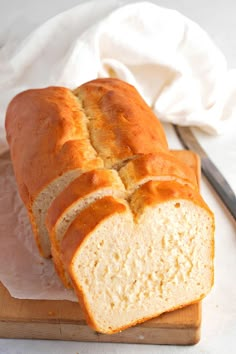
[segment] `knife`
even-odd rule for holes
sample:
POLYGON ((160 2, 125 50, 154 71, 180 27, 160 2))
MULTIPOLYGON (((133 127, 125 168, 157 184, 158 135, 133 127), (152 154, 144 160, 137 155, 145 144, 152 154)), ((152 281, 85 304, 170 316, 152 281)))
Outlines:
POLYGON ((236 221, 236 197, 234 192, 222 174, 215 165, 210 159, 207 154, 199 143, 189 127, 185 127, 174 125, 174 128, 178 136, 184 147, 195 152, 200 156, 201 160, 201 168, 203 173, 206 177, 228 209, 232 216, 236 221))

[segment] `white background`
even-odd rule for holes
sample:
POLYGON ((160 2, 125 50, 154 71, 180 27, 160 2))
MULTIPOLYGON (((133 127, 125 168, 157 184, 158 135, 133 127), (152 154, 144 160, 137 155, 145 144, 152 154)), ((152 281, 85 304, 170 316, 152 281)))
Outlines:
MULTIPOLYGON (((10 340, 0 339, 0 354, 34 354, 38 353, 77 354, 93 353, 104 354, 126 353, 135 354, 167 353, 171 354, 178 353, 200 354, 205 353, 236 353, 236 279, 235 275, 236 269, 236 224, 213 191, 203 177, 202 192, 205 198, 215 213, 216 219, 216 268, 215 287, 203 303, 203 315, 202 338, 198 345, 190 347, 161 346, 145 345, 103 344, 55 341, 23 340, 10 340)), ((151 0, 159 5, 177 9, 185 15, 197 22, 206 30, 225 55, 231 68, 236 67, 236 0, 200 0, 196 1, 186 0, 151 0)), ((74 0, 0 0, 0 47, 8 40, 16 36, 23 36, 49 18, 84 1, 74 0)), ((226 136, 216 137, 210 137, 204 134, 197 132, 198 137, 212 159, 223 172, 236 192, 236 126, 226 136)), ((165 126, 171 147, 181 147, 170 126, 165 126)), ((120 1, 116 3, 128 3, 129 1, 120 1)))

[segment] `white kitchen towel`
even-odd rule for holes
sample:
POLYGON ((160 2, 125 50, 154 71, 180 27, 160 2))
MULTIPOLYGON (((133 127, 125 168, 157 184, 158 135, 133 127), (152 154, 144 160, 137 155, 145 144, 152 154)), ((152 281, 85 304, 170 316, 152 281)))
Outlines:
POLYGON ((5 112, 9 102, 14 95, 23 90, 51 85, 62 85, 73 89, 86 81, 100 77, 117 77, 134 85, 161 120, 183 125, 191 125, 200 127, 207 132, 215 134, 222 133, 232 119, 236 104, 236 75, 234 70, 228 71, 225 58, 209 37, 206 32, 195 23, 176 11, 158 6, 150 2, 138 2, 122 6, 120 1, 110 1, 110 14, 107 0, 97 2, 93 1, 83 3, 72 9, 56 16, 42 25, 19 44, 6 43, 0 52, 0 152, 7 148, 4 129, 5 112))

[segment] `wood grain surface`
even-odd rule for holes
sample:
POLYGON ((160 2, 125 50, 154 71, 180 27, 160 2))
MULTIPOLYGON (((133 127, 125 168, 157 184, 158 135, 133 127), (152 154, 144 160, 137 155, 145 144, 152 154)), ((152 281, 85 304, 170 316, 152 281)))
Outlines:
POLYGON ((172 312, 166 313, 156 318, 113 335, 106 335, 98 333, 89 328, 86 323, 82 312, 78 303, 67 301, 29 300, 24 300, 12 298, 4 286, 0 283, 0 338, 27 338, 69 340, 101 342, 138 343, 161 344, 171 344, 188 345, 197 343, 200 338, 201 314, 201 304, 197 303, 172 312))

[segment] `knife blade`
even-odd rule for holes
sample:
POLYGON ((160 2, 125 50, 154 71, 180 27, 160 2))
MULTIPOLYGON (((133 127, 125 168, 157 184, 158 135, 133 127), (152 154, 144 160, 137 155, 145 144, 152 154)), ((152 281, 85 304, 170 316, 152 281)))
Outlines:
POLYGON ((234 192, 220 171, 210 159, 207 154, 198 141, 189 127, 185 127, 174 125, 174 128, 176 132, 178 137, 186 149, 191 150, 195 152, 200 156, 201 160, 201 167, 202 171, 221 199, 235 220, 236 220, 236 197, 234 192))

